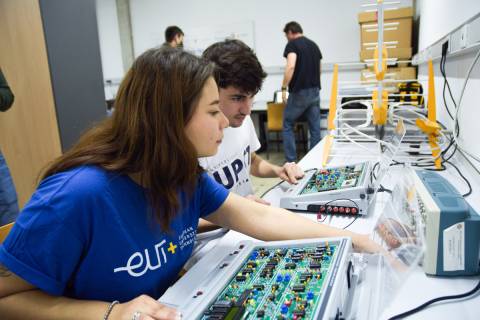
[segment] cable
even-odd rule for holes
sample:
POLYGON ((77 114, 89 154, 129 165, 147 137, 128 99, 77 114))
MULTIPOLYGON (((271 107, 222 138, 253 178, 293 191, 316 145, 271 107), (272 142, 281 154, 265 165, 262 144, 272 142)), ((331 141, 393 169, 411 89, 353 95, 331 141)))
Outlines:
MULTIPOLYGON (((260 197, 262 198, 268 193, 280 185, 284 182, 286 181, 282 180, 276 184, 265 191, 260 197)), ((306 173, 313 170, 318 170, 315 168, 311 168, 304 171, 304 173, 306 173)))
MULTIPOLYGON (((450 110, 446 101, 445 94, 445 86, 449 87, 448 88, 449 94, 452 101, 456 110, 458 109, 458 107, 452 93, 446 74, 446 68, 445 70, 447 56, 448 46, 448 42, 446 42, 442 48, 442 58, 440 62, 440 70, 444 79, 443 94, 443 96, 444 104, 449 115, 452 120, 456 119, 451 115, 450 110)), ((458 121, 455 121, 455 129, 458 133, 460 130, 458 121)))
POLYGON ((420 311, 430 305, 437 302, 446 300, 461 299, 472 295, 477 292, 480 288, 480 280, 479 283, 471 290, 465 293, 456 295, 444 296, 432 299, 419 306, 415 308, 400 314, 394 316, 388 319, 389 320, 394 320, 401 319, 416 313, 420 311))
POLYGON ((345 230, 349 227, 357 220, 358 216, 358 215, 352 220, 354 221, 352 221, 346 226, 341 229, 344 229, 345 230))
POLYGON ((266 190, 260 197, 261 198, 262 198, 268 193, 280 185, 284 182, 286 181, 282 180, 281 181, 277 183, 273 186, 266 190))
POLYGON ((324 218, 321 220, 317 219, 317 223, 318 222, 322 223, 326 221, 324 220, 326 220, 328 215, 326 214, 324 214, 324 218))
POLYGON ((339 201, 348 201, 352 202, 355 206, 355 207, 359 212, 359 207, 357 203, 354 200, 345 198, 340 198, 332 200, 331 200, 323 204, 320 205, 326 206, 332 203, 332 202, 339 201))
MULTIPOLYGON (((458 102, 458 106, 456 110, 455 118, 455 122, 458 123, 458 115, 460 110, 462 106, 462 102, 465 90, 472 71, 478 60, 480 56, 480 51, 479 49, 471 65, 470 66, 462 88, 460 96, 458 102)), ((456 132, 456 134, 454 136, 458 137, 458 133, 460 132, 456 132)))
POLYGON ((460 112, 461 106, 462 108, 462 103, 465 90, 472 71, 477 62, 480 57, 480 51, 479 49, 471 65, 470 66, 462 88, 458 103, 458 108, 456 109, 455 118, 455 130, 456 130, 453 135, 453 137, 458 148, 460 150, 471 158, 478 162, 480 162, 480 158, 477 156, 471 153, 462 147, 457 140, 459 136, 459 127, 458 116, 460 112))
POLYGON ((377 192, 386 192, 390 194, 394 193, 391 191, 393 190, 387 189, 381 185, 380 184, 379 190, 378 188, 377 192))
POLYGON ((463 175, 458 167, 451 162, 449 161, 445 161, 445 162, 450 164, 451 165, 456 169, 459 174, 467 184, 469 189, 469 191, 461 196, 465 197, 464 198, 469 196, 472 192, 472 187, 468 179, 463 175))
MULTIPOLYGON (((345 198, 338 198, 340 199, 331 200, 321 205, 324 206, 326 206, 325 207, 331 203, 337 201, 349 201, 353 203, 358 212, 354 219, 346 226, 341 229, 345 229, 344 230, 351 226, 357 219, 359 216, 360 209, 358 205, 354 200, 345 198)), ((327 215, 326 213, 325 216, 327 215)), ((326 218, 323 220, 324 221, 326 218)))
MULTIPOLYGON (((444 104, 448 114, 453 121, 454 118, 452 114, 446 101, 445 92, 446 86, 448 82, 446 75, 445 68, 446 55, 443 55, 443 53, 440 62, 440 70, 444 80, 443 89, 443 98, 444 104)), ((450 86, 449 89, 450 91, 450 86)), ((455 100, 454 103, 455 105, 455 100)))
POLYGON ((372 168, 372 170, 370 172, 370 183, 374 184, 373 183, 374 179, 376 180, 377 178, 375 172, 376 172, 376 168, 378 167, 380 162, 376 162, 372 168))

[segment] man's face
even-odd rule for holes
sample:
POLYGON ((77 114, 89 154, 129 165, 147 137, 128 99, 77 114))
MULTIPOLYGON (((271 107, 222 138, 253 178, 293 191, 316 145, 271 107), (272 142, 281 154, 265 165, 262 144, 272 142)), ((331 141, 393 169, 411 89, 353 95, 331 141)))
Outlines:
POLYGON ((184 36, 179 34, 178 33, 175 37, 176 48, 177 47, 183 47, 183 40, 184 36))
POLYGON ((230 126, 235 128, 241 126, 246 116, 250 115, 253 102, 254 94, 248 93, 243 92, 243 91, 232 86, 227 87, 219 89, 219 94, 220 108, 229 121, 230 126))
POLYGON ((285 33, 285 35, 288 41, 290 41, 294 39, 294 34, 290 31, 289 31, 285 33))

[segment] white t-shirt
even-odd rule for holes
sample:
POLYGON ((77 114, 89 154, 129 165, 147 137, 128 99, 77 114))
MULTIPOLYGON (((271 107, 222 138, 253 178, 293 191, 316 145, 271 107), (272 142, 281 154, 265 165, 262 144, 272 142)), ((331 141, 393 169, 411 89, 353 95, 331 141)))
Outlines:
POLYGON ((208 173, 212 177, 230 191, 242 196, 253 194, 253 190, 250 179, 251 154, 260 148, 260 143, 257 137, 255 129, 251 118, 247 116, 241 126, 236 128, 229 127, 224 130, 224 137, 218 149, 218 153, 211 157, 200 158, 199 163, 208 173))

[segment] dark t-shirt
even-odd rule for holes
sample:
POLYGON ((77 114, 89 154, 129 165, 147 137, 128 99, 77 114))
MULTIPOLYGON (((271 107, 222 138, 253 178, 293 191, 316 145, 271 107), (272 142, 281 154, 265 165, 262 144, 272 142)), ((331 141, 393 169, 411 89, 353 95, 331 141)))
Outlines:
POLYGON ((320 61, 322 58, 321 52, 318 46, 312 41, 303 35, 302 37, 289 41, 285 48, 283 56, 284 55, 285 59, 290 52, 296 53, 297 57, 293 76, 289 84, 289 92, 297 92, 303 89, 314 88, 321 88, 320 79, 320 61))

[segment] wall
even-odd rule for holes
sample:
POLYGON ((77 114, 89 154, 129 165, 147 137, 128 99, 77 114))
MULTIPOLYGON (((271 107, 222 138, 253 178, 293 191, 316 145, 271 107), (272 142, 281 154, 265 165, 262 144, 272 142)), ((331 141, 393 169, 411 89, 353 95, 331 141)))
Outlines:
MULTIPOLYGON (((293 5, 292 1, 280 0, 249 0, 230 2, 219 0, 204 1, 186 0, 179 1, 131 0, 131 11, 134 45, 134 50, 136 55, 153 46, 161 44, 164 40, 163 32, 168 25, 179 25, 185 33, 185 41, 187 45, 188 34, 196 33, 196 28, 208 26, 213 30, 229 27, 228 25, 253 23, 254 27, 254 48, 259 59, 262 64, 269 74, 262 89, 257 95, 256 100, 272 100, 273 92, 281 87, 282 76, 281 72, 268 72, 284 65, 283 51, 286 44, 286 40, 282 30, 287 21, 296 20, 301 24, 305 35, 317 43, 323 54, 323 64, 327 65, 336 62, 358 61, 358 53, 360 49, 359 28, 357 21, 357 13, 362 10, 357 0, 339 1, 333 3, 329 1, 308 0, 298 1, 293 5)), ((329 85, 331 78, 331 73, 326 69, 322 76, 322 101, 328 100, 330 94, 329 85)), ((359 79, 356 72, 354 78, 359 79)))
POLYGON ((123 77, 125 71, 124 70, 122 62, 121 47, 120 37, 118 23, 116 0, 96 0, 96 8, 98 25, 98 29, 101 54, 102 67, 104 79, 118 79, 123 77))
MULTIPOLYGON (((417 4, 417 14, 420 20, 419 27, 420 43, 419 48, 423 49, 427 48, 480 12, 480 2, 473 0, 456 1, 452 0, 419 0, 417 4)), ((477 62, 466 88, 462 103, 462 110, 459 116, 460 133, 459 142, 470 151, 480 158, 480 144, 478 144, 478 125, 476 119, 480 119, 480 111, 478 107, 480 82, 480 62, 477 62)), ((453 57, 447 57, 446 72, 455 100, 458 101, 467 71, 480 47, 453 57)), ((439 60, 435 60, 434 65, 437 114, 438 119, 450 129, 453 129, 453 122, 448 115, 445 106, 442 95, 443 87, 443 80, 439 67, 439 60)), ((427 73, 427 65, 423 62, 419 67, 419 77, 426 85, 427 73)), ((447 91, 447 104, 454 113, 454 108, 447 91)), ((480 170, 480 163, 473 161, 472 163, 480 170)))
POLYGON ((78 139, 82 133, 94 123, 100 121, 106 117, 106 109, 105 96, 103 90, 103 81, 98 34, 95 0, 63 0, 59 1, 39 0, 47 50, 52 85, 61 143, 63 151, 69 149, 78 139))
POLYGON ((419 52, 439 40, 451 31, 459 26, 467 20, 472 17, 480 11, 480 1, 476 0, 417 0, 416 5, 417 15, 420 15, 419 32, 419 52))
MULTIPOLYGON (((296 20, 301 24, 306 35, 318 44, 323 54, 324 73, 322 77, 322 100, 327 101, 330 93, 329 84, 331 80, 331 63, 336 62, 344 62, 359 61, 359 27, 357 21, 357 13, 364 10, 358 0, 346 0, 334 2, 325 0, 299 0, 293 6, 291 1, 281 0, 247 0, 226 3, 220 0, 201 1, 191 0, 130 0, 132 31, 135 57, 147 49, 162 44, 164 40, 164 29, 170 25, 179 25, 186 34, 185 45, 189 46, 189 35, 200 40, 202 34, 211 42, 216 36, 243 30, 241 26, 252 25, 253 46, 261 62, 269 74, 263 89, 257 96, 257 100, 270 100, 274 91, 280 89, 282 77, 281 73, 285 62, 282 55, 286 42, 282 29, 287 21, 296 20), (208 34, 209 29, 214 35, 208 34)), ((121 53, 117 41, 119 31, 114 0, 97 0, 102 58, 105 80, 110 79, 117 83, 125 71, 121 66, 121 53)), ((359 80, 358 71, 344 73, 344 79, 359 80)), ((106 85, 106 97, 111 96, 116 87, 106 85)), ((413 5, 411 0, 401 0, 401 6, 413 5)))
POLYGON ((15 96, 15 102, 8 112, 0 114, 0 146, 9 166, 16 188, 20 206, 24 205, 35 189, 40 172, 54 159, 76 142, 81 133, 93 124, 106 116, 105 98, 103 92, 100 53, 96 20, 95 0, 24 0, 20 1, 0 0, 0 64, 15 96))
POLYGON ((41 169, 50 161, 61 154, 61 148, 49 68, 41 16, 38 0, 11 1, 7 0, 0 0, 0 65, 15 96, 15 102, 9 111, 0 114, 0 146, 9 166, 17 191, 20 207, 29 199, 36 185, 36 179, 41 169))

